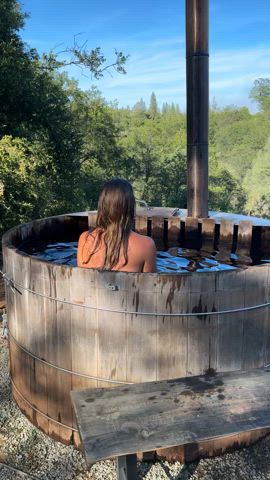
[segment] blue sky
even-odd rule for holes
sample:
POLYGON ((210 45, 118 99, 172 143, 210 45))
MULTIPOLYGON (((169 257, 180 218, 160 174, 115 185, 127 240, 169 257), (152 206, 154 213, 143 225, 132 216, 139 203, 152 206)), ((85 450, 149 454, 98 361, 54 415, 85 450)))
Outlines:
MULTIPOLYGON (((164 102, 174 102, 179 104, 182 110, 185 110, 185 33, 184 0, 135 0, 131 2, 119 0, 23 0, 23 10, 29 12, 30 16, 22 33, 24 41, 41 52, 53 49, 57 52, 73 44, 74 35, 78 35, 77 42, 83 44, 86 39, 90 48, 100 46, 109 62, 113 59, 114 48, 130 55, 127 65, 127 75, 105 75, 103 79, 95 82, 75 67, 69 67, 69 74, 78 80, 81 88, 86 89, 95 84, 108 101, 118 100, 119 106, 134 105, 141 97, 148 103, 152 90, 156 93, 159 106, 164 102)), ((261 77, 270 77, 270 0, 210 0, 210 100, 214 99, 220 107, 227 105, 247 105, 254 112, 256 107, 249 101, 249 92, 255 79, 261 77)))

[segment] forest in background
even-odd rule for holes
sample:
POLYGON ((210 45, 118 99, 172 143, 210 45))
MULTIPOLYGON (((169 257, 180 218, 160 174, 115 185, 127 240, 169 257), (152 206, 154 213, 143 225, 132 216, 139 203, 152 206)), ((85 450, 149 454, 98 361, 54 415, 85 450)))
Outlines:
MULTIPOLYGON (((186 117, 176 104, 158 105, 155 94, 150 97, 148 106, 142 99, 132 108, 120 108, 104 99, 96 88, 84 91, 62 71, 64 66, 54 54, 40 56, 35 49, 31 49, 21 41, 20 32, 26 17, 22 12, 18 0, 0 0, 0 233, 15 225, 32 219, 60 213, 92 209, 96 208, 99 191, 104 181, 117 176, 128 179, 133 185, 137 199, 144 199, 150 205, 186 208, 186 117)), ((209 209, 242 213, 270 217, 270 79, 258 78, 251 87, 250 95, 258 107, 258 113, 252 115, 246 107, 229 106, 221 109, 213 103, 210 110, 209 161, 209 209)), ((88 66, 95 78, 101 77, 106 66, 100 48, 89 51, 70 51, 73 55, 73 63, 80 62, 88 66)), ((116 52, 115 70, 123 74, 126 57, 121 53, 116 52)))

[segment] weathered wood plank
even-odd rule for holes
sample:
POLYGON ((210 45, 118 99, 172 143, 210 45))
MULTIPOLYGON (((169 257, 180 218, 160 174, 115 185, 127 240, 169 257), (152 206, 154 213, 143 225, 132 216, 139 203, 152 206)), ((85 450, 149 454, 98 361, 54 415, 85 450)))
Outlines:
POLYGON ((158 282, 159 274, 150 274, 146 275, 134 274, 126 277, 127 285, 127 291, 126 296, 127 304, 127 311, 132 312, 152 312, 152 315, 146 315, 126 314, 127 328, 127 381, 136 382, 142 382, 148 380, 157 380, 157 362, 156 358, 157 340, 157 321, 155 314, 157 307, 157 299, 160 292, 160 287, 158 282))
POLYGON ((146 215, 139 215, 141 216, 136 215, 135 222, 135 231, 138 233, 142 235, 147 235, 148 216, 146 215))
MULTIPOLYGON (((218 315, 218 337, 217 360, 217 367, 218 371, 227 371, 240 370, 242 366, 243 333, 244 323, 244 312, 218 315)), ((225 271, 219 273, 217 281, 217 294, 218 310, 220 311, 243 308, 244 304, 244 294, 246 282, 246 278, 247 270, 236 270, 229 273, 225 271)))
POLYGON ((237 256, 241 263, 248 263, 250 264, 252 260, 251 259, 250 254, 252 238, 252 222, 248 221, 240 221, 238 226, 237 247, 236 252, 237 256))
MULTIPOLYGON (((71 370, 71 305, 53 301, 55 300, 45 299, 46 337, 46 358, 54 365, 71 370)), ((48 415, 53 419, 72 427, 72 413, 71 406, 66 400, 68 393, 72 386, 70 374, 56 369, 51 368, 49 374, 50 382, 48 385, 48 415)), ((47 278, 49 278, 49 285, 46 286, 52 297, 63 299, 70 298, 70 278, 72 267, 62 267, 58 265, 47 264, 47 278)), ((72 436, 72 431, 54 422, 49 422, 49 433, 53 438, 60 439, 66 443, 70 443, 72 436)))
MULTIPOLYGON (((157 318, 157 379, 160 380, 172 378, 183 377, 187 375, 188 339, 188 318, 180 316, 165 316, 157 318)), ((175 276, 174 281, 170 281, 167 275, 160 275, 159 279, 160 291, 157 300, 157 311, 169 314, 177 312, 182 313, 189 311, 189 300, 190 276, 175 276)))
MULTIPOLYGON (((106 272, 97 271, 95 286, 98 310, 96 312, 97 321, 98 351, 98 376, 115 382, 120 381, 125 381, 127 376, 127 339, 126 314, 114 312, 114 310, 121 311, 126 311, 127 297, 126 276, 118 272, 106 272)), ((116 386, 117 384, 98 381, 98 386, 103 387, 116 386)))
MULTIPOLYGON (((257 309, 245 312, 243 324, 243 359, 242 368, 245 369, 257 368, 265 365, 265 355, 267 335, 269 324, 268 308, 257 308, 257 309)), ((247 307, 263 304, 269 301, 269 289, 267 285, 268 277, 268 269, 266 265, 262 265, 260 266, 254 266, 248 269, 246 273, 246 283, 244 293, 244 306, 247 307)))
MULTIPOLYGON (((28 347, 30 352, 44 360, 46 357, 46 330, 44 320, 44 316, 45 310, 44 305, 45 303, 43 299, 36 295, 30 293, 28 301, 28 307, 32 317, 31 327, 29 330, 29 343, 28 347)), ((52 372, 47 366, 40 362, 32 359, 34 363, 33 368, 31 371, 30 382, 32 405, 37 409, 47 415, 48 409, 47 382, 47 375, 49 376, 52 372)), ((46 264, 35 258, 31 258, 30 267, 30 285, 33 290, 39 293, 46 294, 45 289, 45 280, 47 272, 46 264)), ((35 417, 35 425, 47 433, 49 425, 48 419, 36 412, 35 417)))
MULTIPOLYGON (((22 293, 21 294, 16 291, 10 295, 14 295, 14 315, 12 323, 9 325, 11 333, 19 344, 29 350, 29 341, 33 318, 32 313, 29 309, 29 301, 30 295, 28 291, 18 286, 18 290, 22 293), (25 313, 30 312, 29 316, 25 313)), ((13 378, 14 383, 19 392, 28 402, 32 403, 31 384, 31 379, 34 366, 34 360, 27 355, 24 354, 18 347, 14 347, 12 351, 16 354, 12 360, 15 374, 13 378)), ((30 289, 30 257, 23 255, 24 256, 19 255, 17 251, 13 250, 10 252, 13 264, 13 273, 10 278, 16 279, 18 284, 27 289, 30 289)), ((33 421, 33 412, 30 406, 25 403, 24 408, 25 414, 33 421)))
POLYGON ((71 393, 87 461, 91 463, 102 459, 165 447, 170 447, 196 441, 197 443, 205 440, 233 435, 242 432, 270 427, 269 397, 270 393, 270 371, 260 370, 236 372, 206 376, 188 377, 169 381, 153 382, 122 387, 113 390, 109 389, 84 390, 71 393))
MULTIPOLYGON (((72 306, 58 302, 57 303, 57 315, 55 319, 54 332, 55 340, 57 347, 55 354, 56 364, 70 371, 72 370, 71 341, 71 322, 72 306)), ((68 397, 68 393, 72 388, 71 376, 69 373, 55 372, 56 384, 55 404, 58 411, 58 418, 61 418, 61 422, 66 425, 72 426, 72 409, 70 404, 63 400, 68 397)), ((60 299, 70 298, 71 279, 73 268, 65 266, 64 268, 58 266, 56 273, 56 296, 60 299)), ((72 437, 72 431, 64 427, 59 427, 62 440, 69 444, 72 437)))
POLYGON ((179 217, 169 217, 168 220, 168 237, 167 235, 168 248, 173 247, 178 247, 180 243, 180 238, 181 218, 179 217))
POLYGON ((152 219, 152 233, 151 235, 158 249, 163 249, 164 247, 164 218, 160 216, 153 216, 152 219))
MULTIPOLYGON (((72 371, 81 374, 89 375, 97 377, 98 373, 98 328, 96 310, 86 309, 79 306, 84 304, 97 306, 95 282, 96 274, 95 270, 76 268, 72 268, 71 289, 70 293, 72 302, 78 304, 78 306, 72 306, 71 315, 71 339, 72 371)), ((72 389, 76 390, 84 388, 94 388, 98 386, 97 380, 73 374, 72 377, 72 389)), ((75 444, 79 445, 79 439, 77 434, 73 434, 75 444)), ((75 417, 73 418, 73 427, 77 429, 75 417)))
POLYGON ((199 233, 199 227, 198 218, 190 217, 186 217, 185 222, 185 248, 197 250, 200 248, 199 233))
POLYGON ((201 245, 201 250, 202 254, 207 255, 207 256, 212 255, 214 251, 215 229, 215 220, 210 218, 205 218, 203 219, 202 220, 202 224, 201 245))
POLYGON ((265 258, 270 258, 270 227, 261 227, 261 248, 262 256, 265 258))
POLYGON ((97 213, 98 212, 89 212, 88 215, 88 228, 91 229, 95 228, 96 227, 97 213))
POLYGON ((230 260, 231 251, 232 251, 233 240, 234 224, 232 221, 224 220, 222 219, 220 223, 220 228, 218 244, 219 253, 218 254, 218 261, 223 262, 230 260))
MULTIPOLYGON (((266 306, 267 324, 266 328, 265 345, 265 365, 269 365, 270 363, 270 306, 268 306, 267 308, 266 306)), ((267 268, 268 271, 266 288, 267 292, 267 302, 270 302, 270 264, 268 265, 263 268, 267 268)))
MULTIPOLYGON (((210 371, 216 371, 217 367, 217 328, 218 322, 217 315, 202 315, 200 316, 193 316, 188 318, 188 341, 187 364, 187 371, 188 375, 196 375, 209 372, 210 371)), ((190 294, 190 312, 196 313, 209 312, 214 312, 218 310, 215 295, 211 292, 196 292, 192 291, 190 294)))

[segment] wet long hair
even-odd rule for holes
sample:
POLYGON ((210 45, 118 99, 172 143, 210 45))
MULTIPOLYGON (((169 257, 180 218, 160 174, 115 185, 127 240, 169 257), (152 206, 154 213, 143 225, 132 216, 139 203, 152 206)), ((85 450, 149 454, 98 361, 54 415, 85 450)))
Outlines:
MULTIPOLYGON (((96 234, 96 240, 94 244, 93 250, 89 252, 88 259, 84 263, 88 263, 93 255, 97 252, 103 239, 105 247, 105 256, 102 268, 106 270, 111 270, 119 261, 121 250, 123 248, 124 261, 123 267, 128 263, 128 238, 133 226, 135 211, 135 199, 132 186, 128 181, 120 179, 114 179, 105 183, 102 189, 99 197, 98 206, 96 226, 94 230, 96 234)), ((93 231, 88 233, 93 233, 93 231)))

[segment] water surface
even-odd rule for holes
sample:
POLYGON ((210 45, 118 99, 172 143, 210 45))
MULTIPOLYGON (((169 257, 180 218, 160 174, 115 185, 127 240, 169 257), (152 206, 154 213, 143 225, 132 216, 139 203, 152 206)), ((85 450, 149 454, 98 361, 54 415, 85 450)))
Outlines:
MULTIPOLYGON (((211 271, 230 270, 238 268, 236 260, 232 258, 228 263, 222 263, 218 261, 218 256, 206 257, 195 251, 181 248, 172 248, 167 252, 159 251, 157 254, 157 271, 161 273, 182 273, 195 271, 200 272, 211 271)), ((77 242, 56 242, 58 243, 40 244, 40 245, 24 247, 24 251, 31 255, 46 261, 58 264, 65 265, 77 266, 77 242)))

